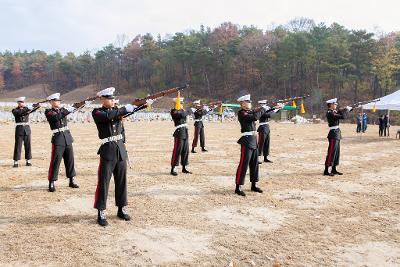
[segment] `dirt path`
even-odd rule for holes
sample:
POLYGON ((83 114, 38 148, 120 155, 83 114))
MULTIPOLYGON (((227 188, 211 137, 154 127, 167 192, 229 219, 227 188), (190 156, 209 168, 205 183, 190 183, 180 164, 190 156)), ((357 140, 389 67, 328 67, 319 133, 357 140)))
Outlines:
POLYGON ((50 130, 46 124, 32 125, 34 166, 11 169, 14 131, 13 125, 0 125, 0 266, 61 266, 159 265, 172 266, 271 266, 275 263, 285 266, 400 266, 400 164, 398 160, 400 152, 400 141, 391 139, 378 139, 376 127, 371 126, 361 140, 354 132, 355 125, 343 125, 342 155, 340 169, 346 175, 330 178, 321 175, 327 146, 327 127, 323 125, 288 125, 272 123, 271 149, 273 164, 262 164, 260 168, 261 180, 260 185, 265 191, 264 195, 249 192, 250 183, 246 181, 247 198, 242 198, 233 194, 234 175, 239 158, 239 147, 236 143, 239 132, 237 123, 206 123, 206 136, 209 152, 190 155, 190 168, 194 175, 168 176, 172 144, 172 126, 170 122, 126 123, 128 147, 134 167, 129 172, 129 211, 134 219, 128 223, 117 220, 113 186, 111 183, 108 204, 109 228, 102 228, 96 225, 96 212, 92 207, 97 178, 98 158, 96 154, 99 144, 95 124, 72 124, 70 128, 75 139, 76 165, 81 189, 75 190, 68 189, 63 166, 61 169, 56 193, 47 193, 47 175, 50 153, 50 130))

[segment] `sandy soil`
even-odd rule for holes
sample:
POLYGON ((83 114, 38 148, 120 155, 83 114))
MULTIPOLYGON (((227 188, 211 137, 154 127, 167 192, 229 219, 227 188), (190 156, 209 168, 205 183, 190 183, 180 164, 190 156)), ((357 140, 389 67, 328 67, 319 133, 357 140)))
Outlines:
POLYGON ((392 139, 378 139, 376 127, 371 126, 361 139, 354 131, 355 125, 343 125, 342 155, 340 169, 344 176, 327 177, 321 175, 327 147, 327 125, 292 125, 272 123, 272 164, 260 165, 261 185, 265 194, 250 193, 248 180, 245 186, 247 198, 233 195, 234 177, 239 158, 240 149, 236 142, 239 132, 238 123, 206 123, 206 134, 209 153, 190 154, 190 167, 194 175, 168 176, 172 144, 172 126, 170 122, 126 123, 129 150, 133 167, 128 173, 129 211, 133 218, 129 223, 117 220, 113 186, 111 183, 107 210, 110 226, 104 229, 96 224, 96 212, 92 207, 97 179, 98 157, 96 153, 99 146, 95 124, 74 124, 70 126, 75 142, 77 178, 81 188, 77 190, 69 189, 62 166, 55 194, 47 192, 47 175, 50 153, 50 131, 47 124, 32 125, 34 167, 11 168, 14 130, 13 125, 1 125, 0 158, 0 266, 7 266, 128 266, 142 265, 181 266, 271 266, 276 263, 282 266, 400 266, 400 187, 399 164, 400 141, 392 139))

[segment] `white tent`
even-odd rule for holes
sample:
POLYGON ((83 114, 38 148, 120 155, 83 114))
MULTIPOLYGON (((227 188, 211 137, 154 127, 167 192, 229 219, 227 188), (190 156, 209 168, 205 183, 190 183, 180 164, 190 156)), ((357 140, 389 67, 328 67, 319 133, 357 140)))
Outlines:
MULTIPOLYGON (((379 110, 395 110, 400 111, 400 90, 398 90, 398 91, 380 98, 380 101, 376 102, 375 101, 376 109, 379 110)), ((362 106, 363 109, 372 110, 374 106, 374 102, 372 102, 362 106)))

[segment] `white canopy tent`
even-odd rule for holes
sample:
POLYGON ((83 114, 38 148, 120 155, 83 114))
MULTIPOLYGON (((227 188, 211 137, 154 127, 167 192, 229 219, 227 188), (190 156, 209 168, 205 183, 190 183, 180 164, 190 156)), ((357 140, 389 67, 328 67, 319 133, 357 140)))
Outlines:
MULTIPOLYGON (((388 117, 388 121, 390 121, 390 112, 391 110, 400 111, 400 90, 398 90, 398 91, 380 98, 379 97, 380 101, 375 102, 371 102, 362 106, 362 109, 372 110, 375 106, 376 110, 387 110, 388 117)), ((390 133, 388 133, 389 137, 390 133)), ((390 127, 390 122, 389 125, 390 127)))
POLYGON ((398 91, 380 98, 379 97, 380 101, 376 102, 373 102, 363 105, 362 104, 362 108, 368 110, 372 110, 375 104, 377 110, 395 110, 400 111, 400 90, 398 90, 398 91))

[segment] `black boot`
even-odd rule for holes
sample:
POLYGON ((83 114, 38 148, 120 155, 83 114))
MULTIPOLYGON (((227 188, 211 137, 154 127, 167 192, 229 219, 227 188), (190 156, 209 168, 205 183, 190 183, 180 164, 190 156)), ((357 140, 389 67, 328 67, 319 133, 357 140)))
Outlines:
POLYGON ((252 183, 251 190, 251 191, 259 193, 263 193, 263 190, 256 186, 256 183, 252 183))
POLYGON ((18 162, 19 161, 14 161, 13 168, 18 168, 19 167, 18 162))
POLYGON ((69 183, 69 187, 74 188, 79 188, 79 186, 75 181, 74 177, 72 177, 71 179, 70 177, 69 183))
POLYGON ((336 166, 333 166, 332 170, 332 174, 337 175, 343 175, 343 173, 342 173, 338 171, 337 172, 336 166))
POLYGON ((194 149, 194 147, 192 147, 191 153, 197 153, 194 149))
POLYGON ((108 223, 106 219, 106 215, 105 210, 98 210, 98 216, 97 221, 99 225, 104 227, 108 225, 108 223))
POLYGON ((56 190, 55 186, 54 181, 50 181, 49 184, 49 186, 48 191, 51 192, 55 192, 56 190))
POLYGON ((192 174, 192 172, 188 171, 184 165, 182 168, 182 173, 188 174, 192 174))
POLYGON ((203 146, 202 148, 202 152, 208 152, 208 150, 206 150, 203 146))
POLYGON ((118 217, 123 220, 128 221, 132 220, 131 219, 131 218, 125 210, 124 207, 118 207, 117 217, 118 217))
POLYGON ((32 162, 31 164, 30 160, 26 160, 26 166, 32 166, 32 162))
POLYGON ((333 176, 335 175, 331 172, 329 172, 328 166, 325 166, 325 169, 323 175, 326 176, 333 176))
POLYGON ((266 157, 264 157, 264 162, 270 163, 274 163, 266 157))
POLYGON ((173 166, 171 169, 171 170, 170 174, 174 176, 177 176, 178 175, 175 171, 173 166))
POLYGON ((246 196, 245 192, 241 190, 241 186, 240 185, 236 185, 235 194, 237 194, 237 195, 245 197, 246 196))

